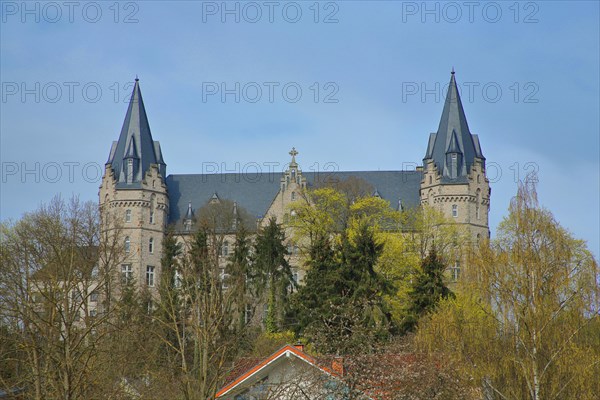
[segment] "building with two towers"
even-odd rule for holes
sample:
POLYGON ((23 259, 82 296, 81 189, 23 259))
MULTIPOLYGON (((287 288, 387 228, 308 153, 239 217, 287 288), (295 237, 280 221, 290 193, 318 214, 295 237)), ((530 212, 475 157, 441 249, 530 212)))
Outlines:
MULTIPOLYGON (((274 216, 278 222, 284 222, 289 204, 297 199, 303 190, 313 187, 324 177, 317 172, 303 172, 296 160, 298 153, 294 147, 290 153, 291 159, 285 173, 168 174, 160 143, 153 139, 141 92, 139 80, 136 79, 123 125, 117 141, 112 144, 99 192, 99 199, 102 213, 108 213, 122 221, 124 244, 127 260, 121 267, 122 277, 150 287, 157 285, 160 272, 162 241, 168 227, 172 226, 181 238, 194 233, 195 213, 209 202, 232 201, 234 211, 243 209, 260 224, 274 216)), ((488 217, 491 191, 486 174, 485 161, 478 136, 470 132, 453 71, 437 131, 429 135, 422 166, 413 171, 344 171, 327 172, 327 179, 343 180, 353 177, 367 182, 375 189, 373 194, 387 200, 391 207, 403 208, 427 205, 438 208, 448 219, 466 227, 474 240, 490 237, 488 217)), ((297 274, 299 266, 296 248, 290 243, 291 263, 297 274)), ((233 242, 223 242, 223 256, 228 253, 233 242)))

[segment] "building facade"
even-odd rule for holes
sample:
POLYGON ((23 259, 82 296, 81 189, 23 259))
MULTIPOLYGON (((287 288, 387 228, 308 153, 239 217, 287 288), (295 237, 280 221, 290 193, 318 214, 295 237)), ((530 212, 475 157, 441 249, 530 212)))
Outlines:
MULTIPOLYGON (((103 214, 121 221, 128 262, 121 264, 121 277, 149 287, 157 286, 160 273, 162 240, 169 225, 183 238, 193 232, 196 212, 209 202, 232 201, 235 209, 243 209, 259 226, 273 216, 280 222, 285 222, 288 205, 299 198, 303 191, 327 180, 341 181, 353 177, 369 183, 374 189, 373 194, 387 200, 391 207, 400 209, 428 205, 438 208, 453 222, 467 227, 474 241, 489 237, 488 216, 491 190, 486 176, 485 163, 478 136, 470 132, 453 72, 437 132, 430 134, 422 166, 413 171, 367 171, 303 172, 296 160, 298 153, 294 147, 290 153, 291 160, 285 173, 167 174, 160 143, 153 140, 140 89, 139 80, 136 79, 124 122, 118 140, 112 144, 99 192, 100 206, 103 214)), ((289 244, 292 266, 298 266, 297 249, 294 244, 289 244)), ((232 241, 226 238, 223 251, 225 256, 232 241)))

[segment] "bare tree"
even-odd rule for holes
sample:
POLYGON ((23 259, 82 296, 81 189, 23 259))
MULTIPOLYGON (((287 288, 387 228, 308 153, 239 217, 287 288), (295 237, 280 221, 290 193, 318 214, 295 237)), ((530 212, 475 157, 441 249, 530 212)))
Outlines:
POLYGON ((26 215, 16 223, 2 225, 2 244, 0 256, 0 318, 4 323, 10 339, 17 340, 17 348, 21 350, 9 358, 19 365, 19 377, 11 383, 29 388, 28 397, 35 399, 87 399, 96 391, 94 374, 98 366, 98 357, 105 332, 102 327, 111 315, 101 308, 101 299, 110 275, 99 270, 99 259, 103 258, 103 267, 109 270, 116 255, 102 245, 98 209, 94 203, 81 203, 75 198, 68 203, 57 197, 46 206, 26 215))

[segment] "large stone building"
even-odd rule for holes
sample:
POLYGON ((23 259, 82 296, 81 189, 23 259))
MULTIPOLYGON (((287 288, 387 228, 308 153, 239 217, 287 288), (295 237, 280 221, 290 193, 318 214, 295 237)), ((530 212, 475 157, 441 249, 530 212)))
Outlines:
POLYGON ((485 161, 478 137, 470 132, 453 72, 437 132, 430 134, 422 167, 414 171, 377 171, 329 172, 325 174, 303 172, 296 161, 297 151, 292 148, 290 164, 284 173, 168 174, 159 142, 153 140, 137 78, 118 141, 113 142, 99 193, 102 212, 109 213, 122 221, 125 246, 129 261, 121 266, 122 276, 150 287, 157 285, 160 269, 162 239, 169 224, 183 237, 192 233, 195 212, 208 203, 227 199, 234 202, 234 208, 244 209, 260 223, 273 216, 281 222, 285 221, 287 205, 296 200, 303 190, 319 183, 323 178, 343 180, 352 176, 367 182, 374 188, 374 194, 388 201, 391 207, 415 207, 426 204, 439 208, 451 220, 468 227, 474 240, 489 236, 488 214, 491 192, 485 170, 485 161))

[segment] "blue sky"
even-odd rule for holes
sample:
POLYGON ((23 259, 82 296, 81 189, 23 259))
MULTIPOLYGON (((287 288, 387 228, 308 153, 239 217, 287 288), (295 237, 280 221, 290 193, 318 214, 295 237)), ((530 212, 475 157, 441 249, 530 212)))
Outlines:
POLYGON ((212 170, 244 171, 270 163, 286 164, 291 146, 299 150, 298 160, 304 169, 391 170, 410 168, 422 161, 429 133, 437 130, 450 70, 454 66, 471 132, 479 134, 492 186, 491 224, 493 233, 516 191, 516 180, 535 168, 539 176, 539 199, 574 236, 587 240, 594 254, 600 255, 599 74, 599 3, 595 1, 479 2, 349 1, 327 2, 208 2, 180 1, 76 2, 70 7, 61 2, 0 2, 1 166, 0 219, 14 219, 60 192, 65 198, 77 193, 84 200, 96 200, 102 169, 112 142, 118 138, 133 80, 138 73, 154 139, 160 140, 169 173, 197 173, 212 170))

